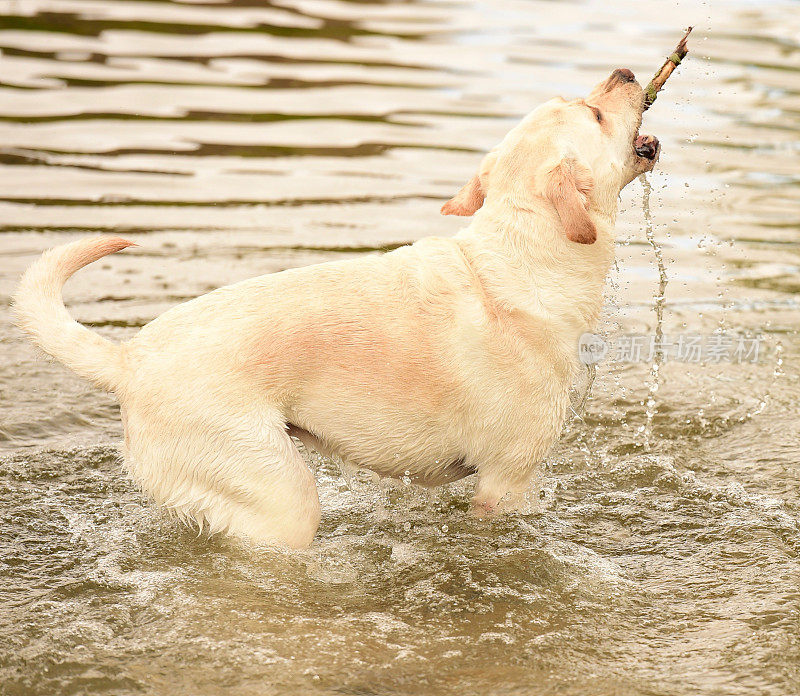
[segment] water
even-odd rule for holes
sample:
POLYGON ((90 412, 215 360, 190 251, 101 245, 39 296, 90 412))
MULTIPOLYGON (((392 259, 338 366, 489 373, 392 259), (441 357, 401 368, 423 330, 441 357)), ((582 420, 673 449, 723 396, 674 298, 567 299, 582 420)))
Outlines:
POLYGON ((799 356, 800 16, 791 2, 368 2, 175 2, 16 0, 0 4, 0 392, 0 693, 7 694, 708 694, 786 694, 800 691, 799 356), (664 155, 649 180, 653 235, 648 239, 639 181, 623 194, 618 256, 602 328, 605 335, 749 330, 765 336, 758 364, 636 363, 601 362, 585 409, 549 456, 537 512, 478 522, 467 515, 469 480, 428 494, 401 482, 377 485, 358 473, 347 483, 333 463, 314 458, 324 511, 319 536, 310 551, 292 554, 243 548, 228 540, 202 538, 158 513, 121 474, 114 447, 121 434, 117 405, 57 365, 42 361, 8 323, 7 301, 19 273, 45 248, 95 230, 124 233, 142 245, 84 270, 66 288, 74 316, 121 340, 171 305, 215 287, 269 271, 390 248, 427 234, 451 234, 464 222, 437 216, 438 206, 469 178, 480 158, 524 112, 551 95, 578 96, 615 66, 627 66, 646 79, 688 24, 695 24, 690 55, 646 117, 645 130, 661 137, 664 155))

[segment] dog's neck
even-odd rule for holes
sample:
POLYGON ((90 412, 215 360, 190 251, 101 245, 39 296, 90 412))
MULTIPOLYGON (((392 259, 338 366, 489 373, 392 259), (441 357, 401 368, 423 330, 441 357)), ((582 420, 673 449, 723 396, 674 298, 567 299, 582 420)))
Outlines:
POLYGON ((590 213, 598 231, 597 242, 589 245, 578 244, 567 239, 557 214, 544 204, 520 211, 486 204, 475 215, 470 225, 456 235, 455 240, 463 250, 488 295, 500 306, 512 311, 519 311, 557 328, 554 333, 571 342, 569 350, 576 346, 581 333, 593 330, 601 311, 606 278, 614 259, 614 226, 616 211, 609 215, 590 213))

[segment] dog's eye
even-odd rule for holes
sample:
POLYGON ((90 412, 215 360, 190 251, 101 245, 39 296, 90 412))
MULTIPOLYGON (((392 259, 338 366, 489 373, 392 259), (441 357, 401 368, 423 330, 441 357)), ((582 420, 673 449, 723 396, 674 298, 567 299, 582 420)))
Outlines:
POLYGON ((603 119, 602 120, 602 115, 599 109, 593 107, 592 110, 598 123, 601 123, 603 119))

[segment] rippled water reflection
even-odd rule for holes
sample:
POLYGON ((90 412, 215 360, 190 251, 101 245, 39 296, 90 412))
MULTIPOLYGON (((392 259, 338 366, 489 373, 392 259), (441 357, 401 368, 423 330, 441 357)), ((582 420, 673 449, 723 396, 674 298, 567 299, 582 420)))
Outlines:
MULTIPOLYGON (((0 446, 0 692, 11 694, 251 694, 306 693, 385 694, 787 694, 800 690, 800 564, 798 560, 798 348, 800 18, 792 2, 487 2, 398 2, 321 0, 170 2, 71 0, 7 0, 0 4, 0 446), (654 377, 650 365, 601 364, 583 419, 572 422, 549 459, 539 512, 483 523, 466 516, 469 482, 426 494, 408 485, 344 480, 331 462, 315 461, 323 505, 323 526, 312 550, 290 554, 244 549, 226 540, 197 538, 149 506, 120 473, 114 446, 120 435, 118 406, 58 366, 42 361, 9 325, 8 297, 19 274, 44 248, 91 231, 123 232, 142 246, 81 272, 66 289, 75 317, 121 339, 170 306, 214 287, 269 271, 393 247, 428 234, 451 234, 463 221, 437 216, 438 206, 470 175, 480 156, 529 108, 556 93, 575 97, 614 67, 626 66, 646 78, 686 24, 694 24, 693 53, 646 118, 646 129, 662 138, 663 158, 650 180, 654 232, 667 276, 663 332, 763 331, 765 350, 758 365, 664 363, 654 377)), ((659 271, 645 228, 640 181, 623 194, 618 269, 611 280, 605 333, 655 331, 659 271)))

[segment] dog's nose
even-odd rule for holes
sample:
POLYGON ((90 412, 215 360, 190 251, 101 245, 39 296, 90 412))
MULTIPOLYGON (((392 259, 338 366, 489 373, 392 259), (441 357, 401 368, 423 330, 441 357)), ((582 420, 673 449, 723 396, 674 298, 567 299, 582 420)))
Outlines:
POLYGON ((619 68, 613 72, 611 77, 617 81, 626 83, 635 81, 635 77, 634 73, 630 70, 626 68, 619 68))

